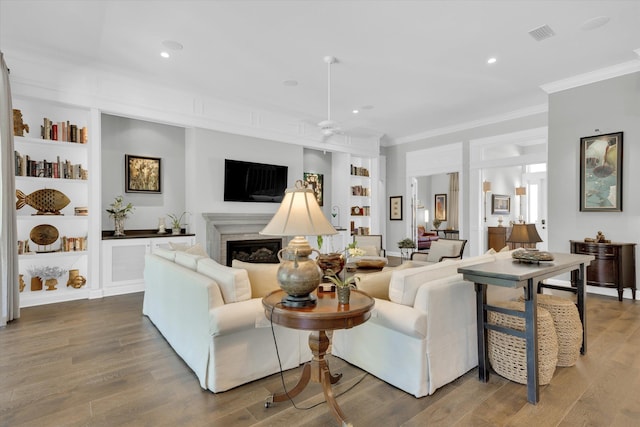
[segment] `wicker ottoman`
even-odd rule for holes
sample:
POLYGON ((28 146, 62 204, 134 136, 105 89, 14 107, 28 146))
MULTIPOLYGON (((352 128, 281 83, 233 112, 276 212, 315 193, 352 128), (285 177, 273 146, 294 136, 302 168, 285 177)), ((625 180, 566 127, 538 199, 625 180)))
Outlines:
MULTIPOLYGON (((488 330, 488 346, 489 362, 496 373, 512 381, 523 384, 527 384, 527 374, 526 343, 525 339, 506 334, 498 331, 488 330)), ((552 315, 544 308, 537 306, 538 348, 539 385, 545 385, 550 383, 556 367, 558 355, 558 342, 552 315)), ((499 325, 522 331, 525 331, 525 320, 511 315, 488 311, 488 323, 499 325)), ((494 304, 496 306, 524 312, 524 303, 517 301, 505 301, 494 304)))
POLYGON ((582 336, 583 330, 582 325, 576 305, 569 299, 553 295, 539 294, 537 297, 538 306, 547 309, 552 316, 558 340, 558 359, 557 366, 564 367, 574 366, 580 354, 580 350, 582 343, 582 336))

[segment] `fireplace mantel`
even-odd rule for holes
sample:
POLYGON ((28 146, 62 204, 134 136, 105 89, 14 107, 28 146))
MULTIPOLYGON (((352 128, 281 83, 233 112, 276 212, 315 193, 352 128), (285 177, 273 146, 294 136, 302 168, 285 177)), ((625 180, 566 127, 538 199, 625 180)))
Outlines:
POLYGON ((208 252, 211 258, 222 264, 226 263, 226 240, 270 239, 274 236, 262 236, 259 233, 273 217, 274 213, 202 213, 206 223, 206 243, 208 248, 208 252))

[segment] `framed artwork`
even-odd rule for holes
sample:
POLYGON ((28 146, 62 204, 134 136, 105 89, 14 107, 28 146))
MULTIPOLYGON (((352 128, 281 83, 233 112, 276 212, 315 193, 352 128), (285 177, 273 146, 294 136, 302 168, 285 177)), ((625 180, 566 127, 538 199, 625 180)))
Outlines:
POLYGON ((505 214, 510 214, 510 196, 504 195, 492 194, 492 214, 496 214, 500 215, 505 214))
POLYGON ((390 220, 403 220, 403 215, 402 196, 391 196, 390 199, 390 214, 389 216, 390 220))
POLYGON ((623 132, 601 135, 580 138, 580 211, 587 212, 622 212, 622 152, 623 132))
POLYGON ((447 221, 447 194, 435 194, 434 199, 434 219, 442 221, 447 221))
POLYGON ((145 157, 125 154, 125 192, 130 193, 161 193, 161 158, 145 157))
POLYGON ((306 186, 312 189, 316 197, 317 203, 318 201, 319 206, 323 206, 323 174, 305 172, 303 175, 304 181, 306 186))

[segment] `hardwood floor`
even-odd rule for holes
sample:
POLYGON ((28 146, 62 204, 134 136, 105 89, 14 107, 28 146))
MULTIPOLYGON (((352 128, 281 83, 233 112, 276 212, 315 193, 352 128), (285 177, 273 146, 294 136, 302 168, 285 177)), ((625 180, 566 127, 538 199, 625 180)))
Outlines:
MULTIPOLYGON (((173 351, 148 319, 141 314, 142 293, 94 300, 84 300, 23 309, 21 318, 0 331, 0 426, 331 426, 336 424, 324 403, 320 385, 312 384, 296 400, 296 406, 309 410, 294 409, 290 403, 280 403, 266 410, 263 399, 281 388, 280 375, 274 375, 220 394, 201 390, 194 374, 173 351)), ((417 399, 334 357, 330 357, 332 372, 343 372, 344 377, 335 387, 337 394, 351 388, 337 400, 355 426, 530 426, 636 426, 640 416, 640 304, 633 301, 590 295, 588 299, 588 353, 574 367, 557 369, 550 385, 541 387, 541 402, 536 406, 526 403, 526 387, 492 374, 489 384, 479 383, 476 368, 431 396, 417 399)), ((296 381, 301 369, 284 372, 285 382, 291 387, 296 381)))

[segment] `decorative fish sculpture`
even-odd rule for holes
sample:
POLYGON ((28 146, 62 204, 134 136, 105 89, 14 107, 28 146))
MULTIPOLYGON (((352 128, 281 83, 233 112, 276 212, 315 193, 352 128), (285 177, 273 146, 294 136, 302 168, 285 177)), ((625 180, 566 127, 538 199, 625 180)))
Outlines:
POLYGON ((40 189, 26 196, 21 190, 16 190, 16 195, 17 199, 16 204, 16 209, 20 209, 26 205, 30 206, 37 210, 36 215, 61 215, 60 210, 67 206, 70 202, 70 199, 63 193, 54 189, 40 189))

